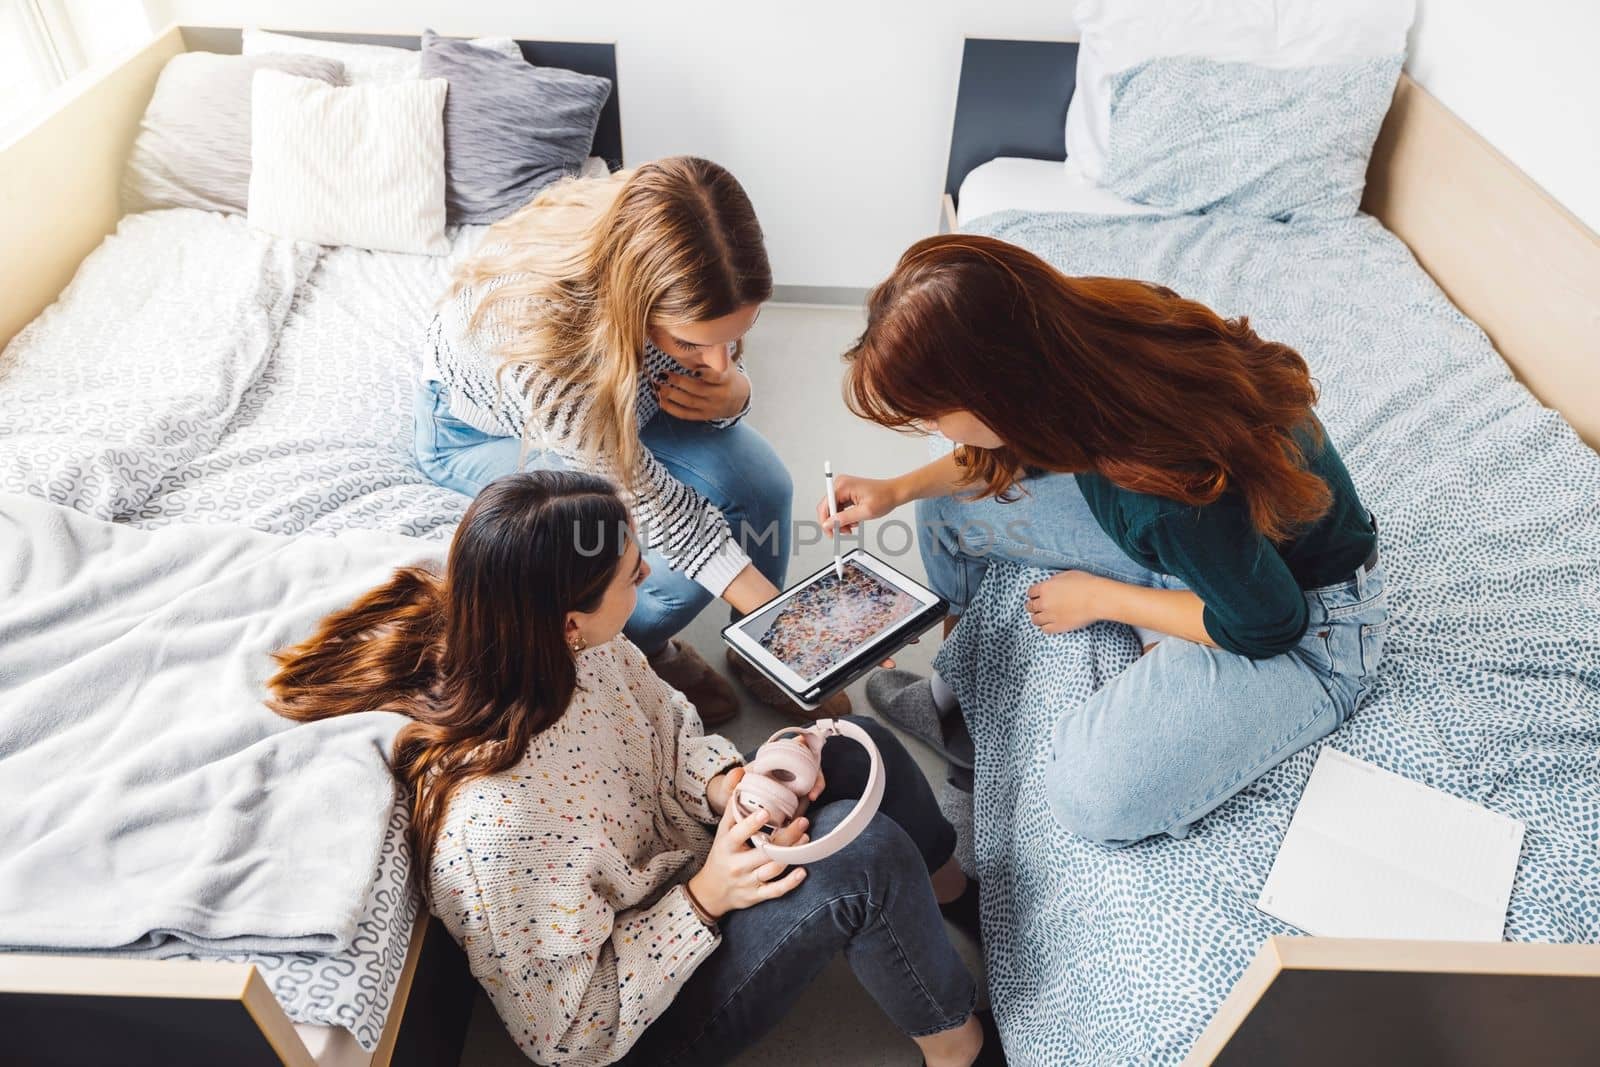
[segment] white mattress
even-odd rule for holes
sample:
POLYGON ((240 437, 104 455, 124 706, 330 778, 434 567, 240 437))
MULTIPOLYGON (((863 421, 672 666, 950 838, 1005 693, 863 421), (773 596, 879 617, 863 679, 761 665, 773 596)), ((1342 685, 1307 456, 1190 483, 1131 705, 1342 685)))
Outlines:
POLYGON ((964 180, 958 192, 957 224, 964 226, 978 218, 998 211, 1010 209, 1041 213, 1064 212, 1101 215, 1162 215, 1170 212, 1129 201, 1068 171, 1063 162, 1000 156, 973 169, 964 180))

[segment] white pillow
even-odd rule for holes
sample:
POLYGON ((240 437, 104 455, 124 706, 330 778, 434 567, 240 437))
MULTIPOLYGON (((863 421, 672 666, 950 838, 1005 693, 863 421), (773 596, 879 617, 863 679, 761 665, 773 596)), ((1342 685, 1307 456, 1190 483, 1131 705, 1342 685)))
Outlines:
POLYGON ((375 250, 428 254, 446 254, 444 142, 442 114, 448 83, 443 79, 338 87, 272 70, 257 71, 252 86, 252 132, 248 216, 250 225, 277 236, 323 244, 348 245, 375 250))
MULTIPOLYGON (((310 55, 336 60, 345 65, 347 84, 387 83, 420 79, 421 51, 388 46, 328 41, 275 33, 256 29, 244 29, 242 37, 242 55, 291 54, 310 55)), ((514 39, 503 37, 473 39, 470 44, 520 60, 524 58, 514 39)))
POLYGON ((1080 31, 1075 90, 1068 109, 1065 130, 1068 171, 1099 183, 1110 143, 1111 76, 1151 59, 1186 55, 1221 62, 1249 63, 1272 68, 1299 68, 1394 55, 1405 51, 1407 34, 1414 17, 1415 0, 1075 0, 1073 17, 1080 31))

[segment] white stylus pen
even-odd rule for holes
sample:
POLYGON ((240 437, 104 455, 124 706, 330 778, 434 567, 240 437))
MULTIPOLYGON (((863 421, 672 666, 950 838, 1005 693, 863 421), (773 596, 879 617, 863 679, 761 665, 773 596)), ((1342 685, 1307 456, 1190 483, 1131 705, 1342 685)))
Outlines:
MULTIPOLYGON (((837 520, 838 510, 834 478, 831 466, 831 461, 825 461, 824 467, 828 498, 828 503, 830 519, 837 520)), ((835 524, 834 535, 834 566, 837 579, 843 580, 842 560, 840 553, 840 530, 835 524)))

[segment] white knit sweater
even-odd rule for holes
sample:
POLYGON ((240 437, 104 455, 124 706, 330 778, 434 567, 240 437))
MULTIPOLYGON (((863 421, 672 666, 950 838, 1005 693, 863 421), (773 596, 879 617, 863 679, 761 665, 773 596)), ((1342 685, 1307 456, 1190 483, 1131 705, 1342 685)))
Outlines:
MULTIPOLYGON (((509 338, 509 328, 492 316, 473 329, 470 319, 480 298, 469 285, 447 300, 428 328, 422 375, 447 387, 450 414, 488 435, 529 438, 535 448, 548 449, 567 467, 600 475, 622 488, 647 547, 659 551, 677 570, 719 596, 749 561, 720 510, 693 488, 678 480, 648 449, 642 449, 638 468, 627 477, 605 456, 586 446, 592 433, 593 396, 575 393, 570 384, 528 368, 506 376, 503 386, 497 374, 502 362, 495 350, 509 338)), ((646 345, 636 404, 639 430, 649 423, 661 410, 649 382, 655 373, 665 370, 692 376, 697 374, 651 344, 646 345)), ((505 275, 484 283, 484 294, 507 282, 505 275)), ((725 428, 739 422, 744 413, 711 424, 725 428)))
POLYGON ((715 818, 704 797, 709 779, 739 762, 739 752, 727 739, 705 735, 693 705, 654 674, 637 648, 620 637, 578 655, 579 689, 562 718, 533 739, 522 761, 509 771, 462 785, 451 799, 430 867, 431 906, 457 940, 517 1045, 538 1064, 606 1065, 623 1056, 720 941, 695 914, 680 884, 701 867, 713 839, 715 818))

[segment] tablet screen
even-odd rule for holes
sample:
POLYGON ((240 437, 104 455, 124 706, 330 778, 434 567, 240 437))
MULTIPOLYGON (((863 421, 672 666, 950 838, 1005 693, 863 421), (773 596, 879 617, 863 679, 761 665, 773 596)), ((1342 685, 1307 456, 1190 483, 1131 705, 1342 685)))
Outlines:
POLYGON ((845 561, 842 580, 831 570, 775 606, 744 621, 739 627, 772 656, 808 683, 850 658, 852 654, 901 621, 915 614, 924 604, 916 597, 891 585, 878 575, 854 562, 845 561))

